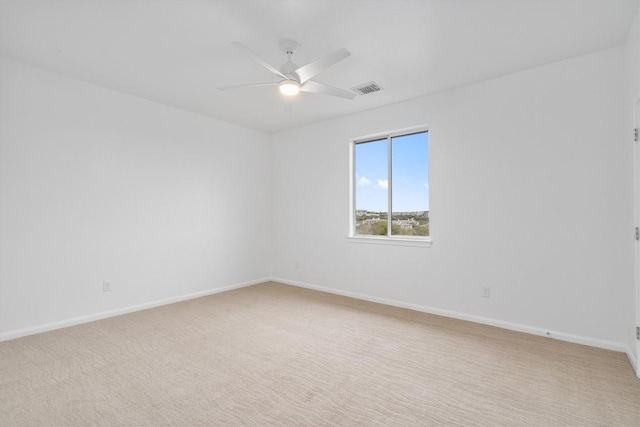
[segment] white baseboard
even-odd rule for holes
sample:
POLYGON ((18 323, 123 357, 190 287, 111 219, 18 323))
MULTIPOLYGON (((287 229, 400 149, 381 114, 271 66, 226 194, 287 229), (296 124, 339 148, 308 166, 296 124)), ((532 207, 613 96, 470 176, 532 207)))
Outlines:
MULTIPOLYGON (((531 326, 457 312, 435 308, 427 306, 383 298, 371 296, 359 293, 347 291, 296 281, 280 278, 272 278, 271 281, 299 287, 311 289, 377 303, 448 317, 501 328, 555 339, 624 353, 630 354, 626 346, 621 343, 556 331, 551 331, 531 326)), ((635 357, 632 363, 635 365, 635 357)))
POLYGON ((620 343, 583 336, 555 331, 550 331, 535 327, 478 316, 384 298, 296 281, 280 278, 263 278, 212 289, 144 303, 98 313, 48 323, 32 327, 0 333, 0 342, 21 337, 49 331, 147 309, 205 296, 254 285, 269 281, 315 290, 372 302, 473 322, 560 340, 625 353, 634 368, 635 372, 639 372, 637 368, 637 361, 630 349, 620 343))
POLYGON ((63 328, 129 313, 170 304, 178 302, 201 297, 263 283, 270 280, 269 278, 259 279, 235 284, 207 290, 168 298, 125 307, 102 312, 48 323, 32 327, 6 332, 0 334, 0 342, 35 334, 63 328))
POLYGON ((640 370, 638 370, 637 360, 630 348, 626 348, 626 354, 629 361, 632 366, 634 371, 639 379, 640 377, 640 370))

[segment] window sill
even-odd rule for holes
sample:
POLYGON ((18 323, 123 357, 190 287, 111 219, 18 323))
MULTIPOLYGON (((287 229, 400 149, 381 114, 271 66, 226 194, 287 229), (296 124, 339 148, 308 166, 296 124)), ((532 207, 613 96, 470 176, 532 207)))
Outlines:
POLYGON ((384 245, 407 246, 424 247, 431 247, 432 243, 431 239, 422 239, 394 237, 384 237, 362 236, 349 236, 347 239, 349 243, 381 244, 384 245))

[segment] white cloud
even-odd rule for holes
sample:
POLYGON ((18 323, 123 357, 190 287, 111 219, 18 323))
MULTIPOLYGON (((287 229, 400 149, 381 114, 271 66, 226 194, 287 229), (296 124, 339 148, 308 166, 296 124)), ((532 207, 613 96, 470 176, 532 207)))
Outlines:
POLYGON ((376 187, 386 189, 388 188, 388 180, 383 180, 379 179, 378 178, 376 187))
POLYGON ((357 180, 357 185, 362 186, 367 186, 371 184, 373 182, 367 178, 363 176, 357 180))
POLYGON ((428 182, 425 182, 424 185, 424 187, 429 188, 429 186, 428 182))

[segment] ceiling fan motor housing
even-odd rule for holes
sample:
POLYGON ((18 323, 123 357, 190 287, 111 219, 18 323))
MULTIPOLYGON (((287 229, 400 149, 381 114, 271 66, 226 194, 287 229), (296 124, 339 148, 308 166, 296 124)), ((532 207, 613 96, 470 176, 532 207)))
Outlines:
POLYGON ((299 77, 295 71, 298 67, 296 64, 291 61, 290 57, 289 56, 289 60, 283 64, 280 68, 280 71, 286 76, 293 80, 300 81, 299 77))
POLYGON ((280 46, 288 56, 288 60, 280 67, 280 71, 286 76, 295 81, 300 82, 300 78, 295 71, 298 67, 291 59, 292 55, 301 47, 295 40, 285 39, 287 40, 282 40, 279 44, 280 46))

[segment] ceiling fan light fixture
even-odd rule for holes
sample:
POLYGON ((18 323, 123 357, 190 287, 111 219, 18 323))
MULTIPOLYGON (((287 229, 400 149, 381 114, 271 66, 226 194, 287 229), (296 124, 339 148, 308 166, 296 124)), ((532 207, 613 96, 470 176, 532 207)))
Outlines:
POLYGON ((293 80, 284 80, 279 83, 279 90, 282 95, 290 97, 295 96, 300 92, 300 85, 297 81, 293 80))

